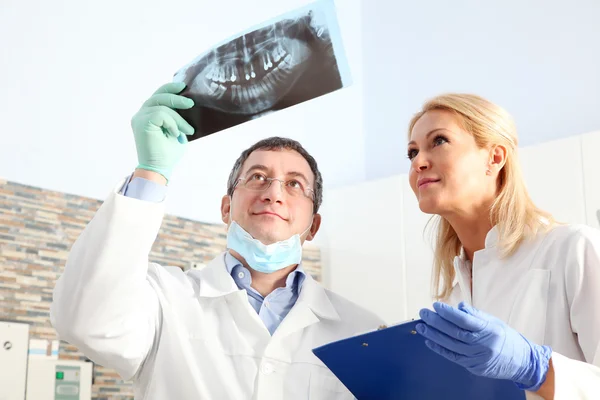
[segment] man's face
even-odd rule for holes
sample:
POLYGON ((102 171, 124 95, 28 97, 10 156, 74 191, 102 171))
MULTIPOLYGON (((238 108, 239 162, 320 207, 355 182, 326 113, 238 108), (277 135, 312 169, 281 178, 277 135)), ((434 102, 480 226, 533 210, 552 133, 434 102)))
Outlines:
POLYGON ((232 221, 236 222, 256 239, 267 245, 289 238, 295 234, 303 234, 301 240, 312 240, 320 225, 320 214, 315 214, 313 219, 313 202, 309 188, 313 188, 315 178, 308 163, 298 152, 291 150, 255 150, 248 158, 243 165, 239 176, 240 180, 235 188, 232 198, 223 196, 221 209, 223 222, 229 226, 232 221), (258 187, 266 187, 267 178, 275 178, 287 183, 274 180, 265 190, 257 190, 258 187))

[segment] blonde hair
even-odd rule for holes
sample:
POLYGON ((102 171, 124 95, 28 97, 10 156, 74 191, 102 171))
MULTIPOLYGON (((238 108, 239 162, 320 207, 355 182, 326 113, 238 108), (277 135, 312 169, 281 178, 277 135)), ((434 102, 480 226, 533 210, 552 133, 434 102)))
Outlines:
MULTIPOLYGON (((529 195, 522 174, 517 154, 518 142, 515 125, 511 116, 506 110, 477 95, 450 93, 437 96, 425 102, 421 110, 414 115, 409 124, 409 138, 416 122, 428 111, 443 110, 452 113, 463 129, 472 135, 479 149, 497 145, 506 146, 506 161, 498 176, 498 194, 490 209, 490 222, 498 228, 499 239, 498 244, 502 257, 509 257, 526 238, 532 237, 542 229, 548 228, 555 222, 550 214, 536 207, 529 195)), ((445 218, 437 216, 438 221, 436 238, 434 248, 434 261, 432 279, 432 288, 434 296, 437 300, 446 300, 451 293, 455 276, 453 261, 455 257, 460 254, 462 246, 455 231, 445 218)))

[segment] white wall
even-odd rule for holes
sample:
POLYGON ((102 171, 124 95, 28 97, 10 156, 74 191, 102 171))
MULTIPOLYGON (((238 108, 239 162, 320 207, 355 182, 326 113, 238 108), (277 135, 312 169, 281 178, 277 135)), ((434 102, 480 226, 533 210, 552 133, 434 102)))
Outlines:
POLYGON ((333 290, 368 308, 378 310, 384 319, 394 319, 405 314, 405 303, 401 288, 405 287, 403 236, 402 187, 402 176, 389 178, 326 191, 324 197, 321 232, 317 236, 322 251, 324 283, 333 290), (381 234, 388 231, 389 235, 381 234))
MULTIPOLYGON (((323 254, 324 269, 328 275, 326 283, 332 290, 378 313, 390 324, 417 317, 419 308, 431 306, 431 280, 432 253, 431 228, 424 232, 429 216, 421 212, 408 183, 407 175, 403 174, 326 192, 323 213, 323 223, 319 241, 323 254)), ((552 213, 559 220, 570 223, 584 223, 598 227, 597 211, 600 207, 600 160, 597 156, 597 150, 600 146, 600 131, 521 148, 520 158, 524 174, 532 199, 541 207, 552 213)))
POLYGON ((586 223, 586 215, 584 189, 584 185, 592 185, 594 182, 584 181, 582 149, 582 135, 566 138, 544 143, 534 146, 526 147, 521 150, 520 155, 524 175, 532 198, 539 207, 551 211, 558 220, 573 223, 586 223))
POLYGON ((585 183, 584 189, 585 195, 586 222, 590 225, 600 228, 600 159, 598 155, 600 148, 600 132, 595 132, 581 136, 581 147, 583 159, 583 176, 585 183))
MULTIPOLYGON (((3 122, 0 137, 0 177, 21 183, 103 200, 114 185, 138 164, 129 120, 151 93, 162 84, 171 81, 174 72, 213 45, 249 27, 310 2, 305 0, 208 1, 204 0, 139 0, 90 2, 74 0, 26 1, 6 0, 0 6, 0 118, 3 122)), ((207 222, 220 222, 220 199, 225 193, 228 174, 240 152, 258 140, 273 135, 287 136, 300 140, 317 159, 329 186, 341 185, 364 179, 364 142, 362 126, 362 37, 360 0, 336 0, 340 29, 354 84, 347 88, 305 103, 232 128, 225 133, 212 135, 191 143, 187 154, 172 176, 167 213, 207 222), (342 152, 339 146, 341 137, 346 141, 342 152)))

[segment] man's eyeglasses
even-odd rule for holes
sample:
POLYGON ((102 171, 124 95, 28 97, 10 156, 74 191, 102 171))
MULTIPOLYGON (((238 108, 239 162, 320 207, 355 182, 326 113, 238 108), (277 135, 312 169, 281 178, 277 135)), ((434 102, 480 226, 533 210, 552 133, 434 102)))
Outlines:
POLYGON ((240 184, 248 190, 260 192, 265 191, 270 187, 273 181, 277 181, 280 183, 282 190, 285 190, 290 196, 295 197, 304 196, 308 198, 312 201, 314 201, 314 191, 307 183, 303 182, 303 179, 299 179, 293 178, 285 181, 280 179, 266 177, 264 174, 256 173, 247 178, 238 178, 238 183, 240 184))

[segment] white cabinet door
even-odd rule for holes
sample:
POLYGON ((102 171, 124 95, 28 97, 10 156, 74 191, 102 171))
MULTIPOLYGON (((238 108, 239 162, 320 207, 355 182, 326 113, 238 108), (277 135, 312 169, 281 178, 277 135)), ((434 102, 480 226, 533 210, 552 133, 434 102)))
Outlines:
POLYGON ((23 400, 25 397, 26 384, 29 341, 29 325, 24 323, 0 321, 0 400, 23 400))

